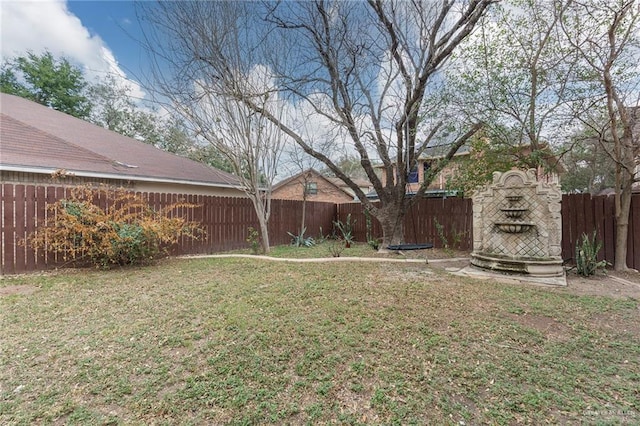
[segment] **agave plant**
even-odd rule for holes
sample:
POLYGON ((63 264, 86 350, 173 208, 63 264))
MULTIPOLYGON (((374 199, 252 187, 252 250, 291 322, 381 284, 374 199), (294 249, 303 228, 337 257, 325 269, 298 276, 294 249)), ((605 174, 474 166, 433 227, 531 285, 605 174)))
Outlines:
POLYGON ((355 224, 356 220, 351 221, 351 214, 348 214, 345 223, 339 220, 333 222, 335 226, 341 233, 345 243, 345 247, 350 247, 351 243, 354 242, 353 231, 353 225, 355 224))
POLYGON ((315 245, 315 241, 313 237, 309 236, 310 237, 305 237, 304 235, 306 231, 306 227, 303 227, 299 235, 294 234, 290 232, 286 233, 292 238, 291 245, 297 247, 310 247, 315 245))

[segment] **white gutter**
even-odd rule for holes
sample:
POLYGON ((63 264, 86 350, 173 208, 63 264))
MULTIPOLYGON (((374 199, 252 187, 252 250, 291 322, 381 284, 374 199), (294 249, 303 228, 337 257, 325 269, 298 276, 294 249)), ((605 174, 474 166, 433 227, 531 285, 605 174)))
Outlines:
MULTIPOLYGON (((111 179, 161 183, 169 183, 191 185, 197 185, 209 187, 218 187, 243 190, 243 186, 229 184, 187 180, 163 178, 158 178, 142 176, 104 173, 100 173, 65 169, 69 176, 105 179, 111 179)), ((15 166, 0 164, 0 171, 7 171, 28 173, 45 174, 51 175, 53 173, 60 170, 60 168, 43 168, 35 167, 15 166)))

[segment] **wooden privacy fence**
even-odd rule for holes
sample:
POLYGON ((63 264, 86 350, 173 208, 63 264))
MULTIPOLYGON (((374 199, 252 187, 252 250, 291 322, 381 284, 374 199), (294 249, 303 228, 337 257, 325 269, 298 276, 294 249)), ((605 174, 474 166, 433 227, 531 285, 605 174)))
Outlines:
MULTIPOLYGON (((64 266, 62 260, 50 253, 34 250, 21 242, 47 220, 48 206, 70 196, 71 187, 3 184, 0 186, 1 194, 1 228, 0 237, 1 253, 0 262, 2 275, 49 269, 64 266)), ((246 240, 249 227, 258 228, 257 218, 251 201, 246 198, 241 198, 155 193, 140 193, 150 206, 158 210, 181 201, 197 205, 194 209, 180 208, 173 214, 185 217, 189 221, 199 222, 206 232, 206 237, 198 240, 183 237, 176 246, 170 247, 171 255, 194 254, 205 254, 248 247, 246 240)), ((273 200, 269 231, 272 245, 290 243, 290 238, 287 232, 297 233, 301 222, 302 201, 273 200)), ((321 229, 328 233, 336 216, 336 205, 332 203, 307 203, 305 225, 307 229, 307 235, 318 235, 321 229)), ((95 203, 103 209, 106 205, 104 199, 95 199, 95 203)))
MULTIPOLYGON (((471 250, 473 242, 472 229, 472 204, 471 199, 453 198, 425 198, 418 201, 407 213, 404 219, 404 235, 406 243, 433 243, 435 248, 443 248, 445 241, 451 249, 471 250)), ((338 219, 345 222, 350 214, 352 223, 355 219, 355 224, 353 228, 356 241, 366 241, 367 233, 366 224, 367 220, 362 203, 338 204, 338 219)), ((375 218, 371 217, 371 237, 376 238, 382 237, 382 230, 380 224, 375 218)))
MULTIPOLYGON (((47 219, 47 206, 68 197, 71 188, 51 186, 17 185, 5 183, 1 185, 1 207, 0 258, 2 274, 14 274, 63 266, 62 262, 50 253, 35 250, 19 243, 47 219)), ((246 241, 248 227, 259 227, 250 199, 192 195, 141 193, 147 202, 157 210, 182 200, 200 206, 194 209, 183 209, 175 213, 201 224, 206 232, 206 238, 199 240, 184 238, 171 249, 171 254, 204 254, 249 247, 246 241)), ((407 214, 404 221, 405 239, 407 243, 432 243, 437 247, 442 247, 446 239, 450 247, 472 250, 472 202, 468 199, 452 198, 444 199, 426 198, 418 201, 407 214)), ((564 195, 562 202, 563 235, 562 240, 562 255, 565 260, 574 257, 576 243, 583 233, 597 232, 597 238, 604 242, 600 258, 614 262, 615 222, 613 197, 592 197, 588 195, 564 195)), ((351 214, 351 221, 355 220, 354 231, 355 241, 366 242, 366 217, 361 203, 342 204, 307 202, 305 224, 308 236, 326 235, 331 233, 334 220, 346 221, 347 215, 351 214)), ((272 246, 291 242, 287 232, 299 233, 303 201, 273 200, 269 232, 272 246)), ((633 196, 630 219, 627 262, 630 267, 640 270, 640 193, 633 196)), ((379 223, 371 217, 371 235, 378 238, 382 235, 379 223)))
MULTIPOLYGON (((588 194, 571 194, 562 196, 562 226, 563 230, 562 243, 563 259, 574 259, 576 243, 581 241, 583 233, 590 235, 596 230, 596 238, 604 244, 598 260, 606 260, 613 264, 615 257, 616 224, 615 217, 615 201, 613 196, 599 196, 593 197, 588 194)), ((627 241, 627 265, 631 268, 640 269, 640 194, 634 194, 632 198, 627 241)))
MULTIPOLYGON (((433 243, 436 248, 443 248, 442 234, 450 246, 464 250, 471 250, 473 245, 472 224, 472 201, 468 199, 453 198, 443 199, 420 199, 407 214, 404 222, 406 243, 433 243), (441 235, 438 231, 439 226, 443 230, 441 235)), ((582 238, 583 233, 590 235, 595 229, 597 238, 604 244, 598 258, 613 263, 615 258, 615 243, 616 229, 614 196, 592 196, 588 194, 564 194, 562 200, 562 259, 571 260, 575 257, 575 248, 582 238)), ((640 194, 634 194, 632 198, 627 243, 627 266, 640 270, 640 194)), ((366 218, 362 205, 358 203, 338 205, 338 218, 344 222, 350 213, 352 222, 355 218, 354 233, 357 241, 366 241, 366 218)), ((382 234, 379 223, 372 218, 372 236, 377 237, 382 234)))

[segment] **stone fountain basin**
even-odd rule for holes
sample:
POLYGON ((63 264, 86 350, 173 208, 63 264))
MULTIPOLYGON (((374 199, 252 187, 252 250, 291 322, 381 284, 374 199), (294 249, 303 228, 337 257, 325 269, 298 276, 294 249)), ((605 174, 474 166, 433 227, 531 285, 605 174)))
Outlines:
POLYGON ((563 262, 561 258, 554 257, 548 258, 537 258, 508 256, 499 254, 482 252, 475 252, 471 254, 471 264, 482 269, 491 270, 506 273, 526 274, 536 277, 553 277, 564 276, 563 262))
POLYGON ((529 209, 521 208, 502 208, 501 211, 505 213, 505 215, 509 218, 519 218, 529 209))
POLYGON ((527 231, 532 228, 536 224, 525 222, 496 222, 495 224, 500 231, 507 233, 522 233, 527 231))

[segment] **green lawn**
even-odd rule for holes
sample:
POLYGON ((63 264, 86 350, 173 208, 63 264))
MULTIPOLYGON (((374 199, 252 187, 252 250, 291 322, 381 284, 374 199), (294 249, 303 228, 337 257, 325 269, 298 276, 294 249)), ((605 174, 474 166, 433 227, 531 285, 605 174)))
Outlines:
POLYGON ((640 313, 638 300, 572 296, 563 290, 490 283, 455 277, 421 264, 375 263, 294 264, 250 259, 185 259, 165 261, 158 266, 110 271, 80 271, 1 279, 0 287, 35 286, 35 292, 0 296, 0 424, 320 424, 463 424, 561 423, 628 424, 640 422, 640 313))

